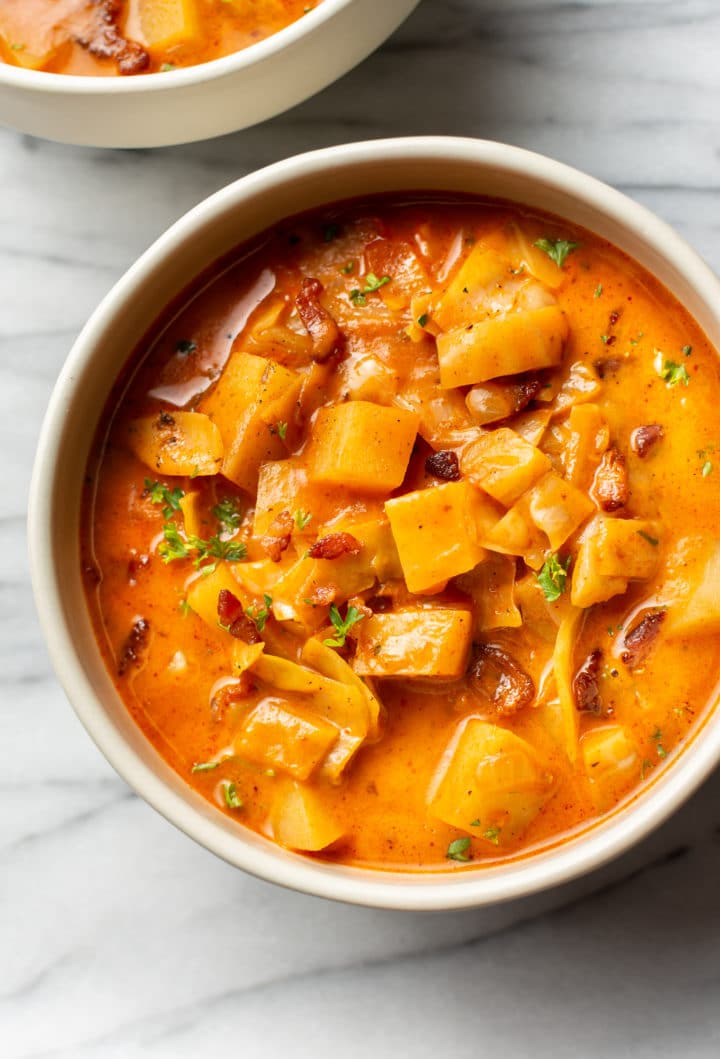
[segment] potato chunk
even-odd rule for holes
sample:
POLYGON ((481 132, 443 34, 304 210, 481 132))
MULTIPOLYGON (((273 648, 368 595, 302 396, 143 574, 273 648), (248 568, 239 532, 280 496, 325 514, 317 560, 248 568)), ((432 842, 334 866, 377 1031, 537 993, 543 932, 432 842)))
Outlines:
POLYGON ((601 812, 612 807, 637 779, 640 773, 641 765, 637 749, 626 728, 620 725, 612 724, 588 731, 580 741, 580 747, 590 787, 592 799, 597 810, 601 812))
POLYGON ((546 455, 510 429, 504 427, 484 433, 464 449, 460 462, 463 474, 472 482, 508 508, 528 489, 551 468, 550 460, 546 455))
POLYGON ((240 756, 257 763, 272 768, 277 768, 300 780, 309 779, 338 738, 339 731, 337 727, 298 705, 267 697, 247 715, 234 742, 234 750, 240 756))
POLYGON ((479 315, 489 310, 492 306, 490 295, 510 279, 510 261, 493 250, 477 242, 446 289, 432 317, 442 331, 448 331, 478 319, 479 315))
POLYGON ((281 845, 291 849, 307 851, 317 851, 325 848, 341 837, 345 831, 324 804, 322 796, 311 789, 299 783, 295 783, 292 787, 281 792, 275 800, 270 816, 270 820, 274 839, 281 845))
POLYGON ((287 453, 278 429, 281 424, 287 425, 292 418, 302 383, 302 377, 271 360, 242 352, 234 352, 228 361, 219 380, 199 408, 213 420, 220 432, 225 450, 221 470, 225 476, 247 492, 255 492, 260 464, 266 460, 278 459, 287 453))
POLYGON ((128 425, 128 444, 133 453, 148 467, 157 473, 181 476, 213 475, 218 473, 223 459, 223 445, 220 432, 207 415, 193 412, 162 413, 156 416, 139 418, 128 425))
POLYGON ((512 842, 526 830, 551 793, 552 779, 538 754, 530 744, 510 731, 493 725, 472 716, 460 728, 445 754, 434 788, 430 793, 429 809, 432 814, 447 824, 501 845, 512 842))
POLYGON ((356 626, 357 648, 354 665, 355 672, 361 675, 391 677, 439 677, 450 679, 459 677, 465 672, 471 644, 472 618, 470 611, 443 607, 431 608, 418 608, 375 614, 356 626))
POLYGON ((573 571, 571 597, 573 605, 585 608, 626 591, 630 580, 643 580, 651 578, 657 570, 661 525, 656 521, 633 519, 622 519, 596 515, 588 524, 582 534, 573 571))
POLYGON ((199 26, 196 0, 139 0, 138 9, 140 24, 144 40, 149 48, 164 51, 177 45, 189 43, 199 36, 199 26))
POLYGON ((546 306, 538 309, 513 312, 487 319, 475 324, 454 329, 438 336, 437 343, 441 383, 445 389, 477 383, 502 376, 556 366, 562 361, 563 346, 568 334, 568 324, 561 310, 556 306, 546 306))
POLYGON ((347 728, 364 737, 371 726, 367 699, 358 688, 329 678, 293 661, 262 654, 253 667, 253 672, 261 679, 275 689, 303 697, 303 705, 340 728, 347 728))
POLYGON ((669 635, 680 635, 717 632, 720 627, 720 540, 707 541, 699 538, 686 538, 681 542, 675 562, 669 563, 671 569, 677 565, 678 572, 670 586, 670 604, 666 629, 669 635))
POLYGON ((363 401, 351 401, 321 409, 313 426, 309 476, 316 481, 325 482, 371 494, 387 494, 402 483, 415 440, 419 421, 417 415, 404 409, 379 405, 363 401))
POLYGON ((428 591, 452 577, 474 568, 488 554, 479 542, 485 528, 495 524, 499 517, 496 505, 465 480, 416 491, 387 501, 385 505, 408 589, 416 593, 428 591))

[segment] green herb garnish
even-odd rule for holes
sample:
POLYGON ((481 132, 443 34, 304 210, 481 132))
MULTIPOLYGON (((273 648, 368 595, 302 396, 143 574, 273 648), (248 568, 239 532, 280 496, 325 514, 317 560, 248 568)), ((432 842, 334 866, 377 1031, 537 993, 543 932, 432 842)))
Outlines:
POLYGON ((659 545, 659 539, 652 536, 643 530, 638 530, 637 533, 641 538, 648 542, 651 546, 656 547, 659 545))
POLYGON ((343 266, 341 271, 345 274, 350 274, 353 272, 355 265, 355 261, 349 261, 343 266))
POLYGON ((665 359, 661 351, 656 349, 655 352, 655 366, 658 376, 665 382, 668 387, 673 387, 681 384, 688 386, 690 381, 690 377, 684 364, 679 364, 673 361, 665 359))
POLYGON ((300 509, 297 509, 294 514, 294 521, 296 528, 300 531, 304 530, 312 518, 311 514, 300 509))
POLYGON ((571 556, 568 556, 564 562, 560 561, 557 554, 552 554, 546 560, 536 577, 547 601, 552 602, 557 601, 564 591, 566 586, 567 576, 571 561, 571 556))
POLYGON ((229 809, 241 809, 243 806, 243 801, 238 795, 235 783, 229 782, 223 786, 223 794, 225 803, 229 809))
POLYGON ((333 647, 343 647, 350 629, 365 617, 364 613, 360 612, 355 606, 348 606, 345 619, 342 618, 336 605, 333 603, 330 608, 329 617, 335 631, 335 637, 326 639, 323 641, 325 645, 333 647))
POLYGON ((219 767, 220 762, 215 762, 211 761, 209 762, 197 763, 193 764, 191 771, 194 773, 199 773, 211 771, 218 767, 219 767))
POLYGON ((428 322, 429 318, 428 314, 425 313, 417 318, 417 322, 420 328, 425 328, 428 322))
POLYGON ((560 239, 553 241, 546 238, 542 238, 535 241, 534 246, 540 249, 544 252, 556 263, 559 268, 562 268, 567 256, 582 244, 568 241, 560 239))
POLYGON ((692 346, 690 345, 684 345, 681 350, 686 357, 689 357, 692 353, 692 346))
POLYGON ((602 284, 598 284, 596 288, 595 287, 594 296, 595 298, 599 298, 602 294, 603 292, 603 288, 602 284))
POLYGON ((365 287, 361 289, 355 289, 351 291, 349 296, 352 303, 358 306, 364 306, 368 303, 366 296, 379 290, 384 286, 391 282, 391 277, 387 275, 379 278, 373 273, 368 273, 365 277, 365 287))
POLYGON ((703 477, 707 477, 713 470, 713 465, 711 461, 707 460, 703 465, 701 473, 703 477))
POLYGON ((449 859, 464 862, 471 860, 470 851, 471 840, 468 836, 454 840, 449 844, 446 856, 449 859))
POLYGON ((483 833, 484 838, 497 846, 499 843, 500 828, 496 826, 490 826, 483 833))
POLYGON ((194 566, 207 576, 215 570, 219 561, 236 562, 246 558, 246 547, 242 542, 224 541, 215 535, 206 540, 191 534, 183 538, 174 522, 166 522, 163 528, 163 540, 157 548, 163 562, 167 563, 179 559, 193 558, 194 566), (201 565, 209 559, 217 560, 206 565, 201 565))
POLYGON ((185 496, 184 492, 181 488, 177 487, 170 489, 162 483, 146 478, 144 480, 145 489, 150 499, 153 504, 164 504, 162 511, 164 519, 168 520, 172 518, 174 513, 181 510, 180 505, 180 500, 185 496))
POLYGON ((246 614, 255 624, 259 632, 262 633, 268 619, 271 615, 273 602, 272 597, 268 594, 264 594, 263 599, 264 606, 261 609, 259 606, 249 607, 246 610, 246 614))
POLYGON ((197 349, 197 345, 193 340, 181 339, 176 344, 176 351, 182 355, 188 355, 197 349))
POLYGON ((231 497, 226 497, 219 501, 219 503, 212 508, 212 513, 218 522, 222 531, 228 532, 235 531, 239 528, 242 519, 237 500, 231 497))

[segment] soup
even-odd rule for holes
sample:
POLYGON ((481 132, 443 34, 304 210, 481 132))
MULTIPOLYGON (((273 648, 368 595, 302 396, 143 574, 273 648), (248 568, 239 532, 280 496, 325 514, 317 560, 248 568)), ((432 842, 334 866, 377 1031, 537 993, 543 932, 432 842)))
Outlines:
POLYGON ((224 0, 0 0, 0 60, 23 68, 58 73, 102 76, 162 72, 206 62, 236 52, 270 36, 315 8, 318 0, 224 0))
POLYGON ((83 570, 99 644, 126 707, 165 760, 220 811, 283 846, 337 862, 414 870, 463 869, 513 858, 564 839, 608 813, 659 773, 713 702, 720 655, 720 466, 716 422, 720 391, 717 355, 683 307, 650 275, 609 243, 561 220, 502 203, 426 196, 348 202, 294 218, 257 239, 201 279, 136 352, 107 409, 88 469, 82 536, 83 570))

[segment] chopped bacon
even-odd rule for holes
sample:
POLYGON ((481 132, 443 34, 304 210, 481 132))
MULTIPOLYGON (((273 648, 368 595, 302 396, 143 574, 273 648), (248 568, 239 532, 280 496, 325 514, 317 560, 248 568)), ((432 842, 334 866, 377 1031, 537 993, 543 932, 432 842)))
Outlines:
POLYGON ((635 669, 644 661, 658 634, 667 612, 659 609, 646 615, 630 630, 625 634, 624 641, 625 650, 621 656, 623 662, 631 669, 635 669))
POLYGON ((323 292, 323 287, 319 280, 312 278, 305 278, 302 283, 300 290, 294 301, 299 315, 312 340, 313 352, 313 359, 323 361, 333 355, 341 352, 343 347, 343 336, 336 322, 320 301, 320 296, 323 292))
POLYGON ((500 715, 511 715, 530 705, 535 696, 535 688, 533 680, 514 658, 502 648, 494 644, 481 643, 476 645, 469 673, 469 680, 472 690, 500 715))
POLYGON ((572 684, 572 688, 576 706, 579 711, 593 713, 599 716, 603 711, 603 705, 599 688, 600 665, 602 660, 602 651, 597 647, 590 654, 575 675, 572 684))
POLYGON ((122 649, 118 666, 118 675, 123 676, 131 666, 135 667, 141 664, 143 655, 147 647, 150 630, 150 624, 144 617, 140 617, 135 620, 122 649))
POLYGON ((230 590, 222 588, 219 593, 217 607, 218 618, 223 627, 227 628, 230 635, 249 644, 261 642, 261 638, 255 623, 244 611, 240 601, 230 590))
POLYGON ((337 586, 331 584, 315 586, 307 598, 312 606, 328 606, 337 599, 339 592, 337 586))
POLYGON ((115 60, 120 74, 127 75, 137 74, 146 70, 150 63, 150 56, 147 50, 139 44, 124 37, 119 27, 124 5, 120 0, 93 0, 87 16, 76 37, 77 43, 98 58, 115 60))
POLYGON ((604 453, 600 464, 596 471, 593 486, 593 491, 598 504, 604 511, 611 512, 623 507, 627 503, 629 491, 625 457, 614 445, 604 453))
POLYGON ((448 481, 457 481, 461 478, 458 458, 456 453, 451 450, 444 450, 435 452, 428 456, 425 462, 425 467, 427 472, 437 478, 448 481))
POLYGON ((309 550, 309 556, 313 558, 333 560, 346 555, 356 556, 362 548, 362 543, 349 533, 343 532, 330 534, 317 540, 309 550))
POLYGON ((662 426, 657 423, 637 427, 632 433, 630 439, 631 448, 640 458, 644 458, 655 444, 664 437, 664 431, 662 426))
POLYGON ((268 534, 261 539, 260 545, 273 562, 279 562, 283 553, 287 550, 291 539, 294 523, 291 513, 287 510, 283 510, 273 521, 268 528, 268 534))
POLYGON ((607 375, 616 373, 622 365, 623 361, 617 357, 607 357, 594 360, 593 366, 599 378, 603 381, 607 375))
POLYGON ((127 567, 128 577, 128 582, 132 587, 136 584, 139 573, 147 568, 151 562, 151 558, 146 554, 138 554, 136 550, 132 548, 127 567))
POLYGON ((525 409, 529 403, 537 397, 543 387, 543 380, 539 374, 528 373, 514 382, 515 405, 514 410, 517 413, 525 409))

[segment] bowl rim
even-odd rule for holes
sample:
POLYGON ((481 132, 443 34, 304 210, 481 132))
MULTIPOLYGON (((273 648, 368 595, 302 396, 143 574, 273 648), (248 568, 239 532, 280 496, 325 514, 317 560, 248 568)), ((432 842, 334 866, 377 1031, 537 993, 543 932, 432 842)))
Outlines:
POLYGON ((82 724, 116 771, 139 795, 179 829, 228 862, 256 876, 305 893, 366 906, 411 911, 438 911, 488 905, 533 894, 589 873, 629 849, 656 828, 698 788, 720 761, 720 708, 712 708, 686 743, 671 755, 661 773, 608 816, 594 822, 581 833, 505 866, 419 873, 338 866, 282 850, 266 838, 258 846, 240 829, 230 834, 219 829, 193 805, 187 793, 179 794, 117 734, 88 678, 64 616, 61 569, 56 565, 51 546, 52 488, 58 464, 57 441, 68 428, 65 415, 82 386, 83 371, 101 352, 97 341, 143 286, 144 280, 194 234, 259 193, 269 197, 304 176, 330 170, 336 164, 347 166, 380 161, 387 165, 440 159, 449 166, 469 164, 482 168, 499 168, 532 182, 539 182, 599 212, 640 238, 694 287, 700 299, 720 325, 720 280, 679 234, 639 203, 585 173, 535 152, 491 141, 459 137, 421 136, 344 144, 293 156, 247 175, 214 193, 179 219, 135 261, 103 299, 80 332, 57 378, 40 432, 30 488, 28 535, 33 589, 37 611, 56 674, 82 724))
POLYGON ((33 92, 78 96, 135 95, 149 92, 160 93, 213 81, 261 64, 315 31, 358 0, 322 0, 316 6, 294 21, 264 39, 239 50, 218 58, 165 72, 154 72, 123 76, 80 75, 27 69, 0 61, 0 85, 33 92))

